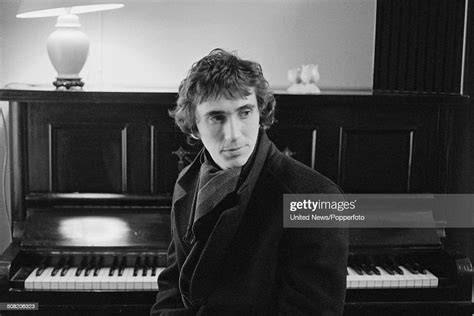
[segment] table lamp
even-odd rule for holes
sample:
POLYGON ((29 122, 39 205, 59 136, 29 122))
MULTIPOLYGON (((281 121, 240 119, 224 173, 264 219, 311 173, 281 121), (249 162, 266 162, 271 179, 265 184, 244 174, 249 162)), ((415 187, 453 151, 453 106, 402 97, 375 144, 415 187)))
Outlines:
POLYGON ((47 49, 50 60, 58 74, 56 79, 53 83, 57 90, 81 90, 84 84, 79 74, 85 63, 89 52, 89 39, 81 30, 78 14, 115 9, 123 7, 119 0, 22 0, 18 10, 17 18, 36 18, 57 16, 56 30, 49 35, 47 42, 47 49))

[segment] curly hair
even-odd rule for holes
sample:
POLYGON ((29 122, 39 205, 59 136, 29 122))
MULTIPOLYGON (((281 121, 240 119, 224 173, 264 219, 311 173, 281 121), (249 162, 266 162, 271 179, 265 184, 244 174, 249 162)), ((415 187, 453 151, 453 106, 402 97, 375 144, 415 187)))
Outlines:
POLYGON ((260 124, 261 128, 268 129, 274 122, 276 100, 273 95, 269 90, 269 84, 264 77, 260 64, 251 61, 240 59, 234 52, 230 53, 220 48, 213 50, 206 56, 194 64, 192 66, 187 76, 180 84, 177 103, 175 107, 169 111, 170 116, 174 119, 181 131, 195 138, 197 130, 195 112, 197 105, 210 100, 216 100, 221 97, 229 99, 234 99, 243 98, 255 91, 260 117, 260 124))

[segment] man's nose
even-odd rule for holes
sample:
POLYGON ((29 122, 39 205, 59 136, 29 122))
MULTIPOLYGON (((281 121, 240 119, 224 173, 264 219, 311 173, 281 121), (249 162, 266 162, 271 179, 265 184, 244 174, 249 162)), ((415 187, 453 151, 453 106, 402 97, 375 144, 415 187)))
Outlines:
POLYGON ((225 139, 230 140, 234 140, 239 138, 242 134, 241 132, 242 124, 238 118, 232 116, 228 119, 224 125, 224 133, 225 139))

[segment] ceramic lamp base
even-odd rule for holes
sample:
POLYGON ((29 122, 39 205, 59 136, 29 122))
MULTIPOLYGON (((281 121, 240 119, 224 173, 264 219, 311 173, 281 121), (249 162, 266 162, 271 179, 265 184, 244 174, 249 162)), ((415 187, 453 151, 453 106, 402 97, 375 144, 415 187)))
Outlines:
POLYGON ((57 80, 53 82, 53 84, 56 88, 56 90, 82 90, 83 85, 84 87, 84 82, 79 78, 70 79, 62 78, 57 78, 57 80))

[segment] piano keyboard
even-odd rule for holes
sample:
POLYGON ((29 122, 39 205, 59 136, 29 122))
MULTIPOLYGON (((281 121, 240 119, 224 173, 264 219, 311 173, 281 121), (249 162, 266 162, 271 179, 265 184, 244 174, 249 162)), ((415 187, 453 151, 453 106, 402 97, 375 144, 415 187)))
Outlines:
POLYGON ((423 266, 416 258, 404 257, 402 261, 391 259, 387 256, 380 257, 374 261, 381 265, 376 264, 366 256, 350 256, 347 269, 346 282, 347 289, 374 289, 395 288, 399 289, 408 288, 434 288, 438 287, 439 281, 438 277, 423 266), (396 262, 403 262, 401 265, 396 262))
POLYGON ((136 269, 128 267, 123 269, 120 274, 118 268, 110 275, 110 268, 102 268, 98 270, 96 274, 92 273, 86 274, 86 269, 78 272, 79 268, 71 268, 63 275, 60 273, 52 274, 54 267, 48 267, 38 274, 39 268, 35 268, 25 281, 25 290, 42 291, 68 291, 79 292, 83 291, 87 292, 96 291, 158 291, 158 285, 157 280, 159 273, 165 268, 157 268, 154 274, 151 268, 146 270, 142 269, 135 273, 136 269))
POLYGON ((143 263, 140 257, 135 258, 135 265, 132 267, 128 266, 126 257, 123 257, 121 263, 115 258, 111 266, 104 266, 102 258, 96 263, 94 256, 92 259, 85 257, 79 266, 73 266, 72 261, 61 260, 55 265, 50 265, 50 259, 45 260, 28 275, 24 282, 24 286, 25 290, 36 291, 70 291, 75 292, 112 291, 158 291, 157 277, 164 268, 157 266, 157 257, 151 265, 147 257, 143 263))
MULTIPOLYGON (((155 256, 153 262, 147 255, 143 261, 141 257, 128 258, 124 256, 121 260, 117 257, 96 260, 95 256, 91 257, 84 256, 78 266, 74 264, 74 257, 66 261, 64 257, 54 263, 48 256, 24 279, 24 290, 35 291, 106 292, 123 291, 158 291, 157 277, 164 268, 158 266, 158 257, 155 256), (127 261, 134 266, 127 265, 127 261)), ((394 259, 388 256, 377 256, 374 260, 370 256, 360 255, 350 255, 346 278, 346 285, 348 289, 372 289, 435 288, 439 286, 439 278, 433 273, 423 266, 417 258, 412 256, 405 256, 394 259)))

